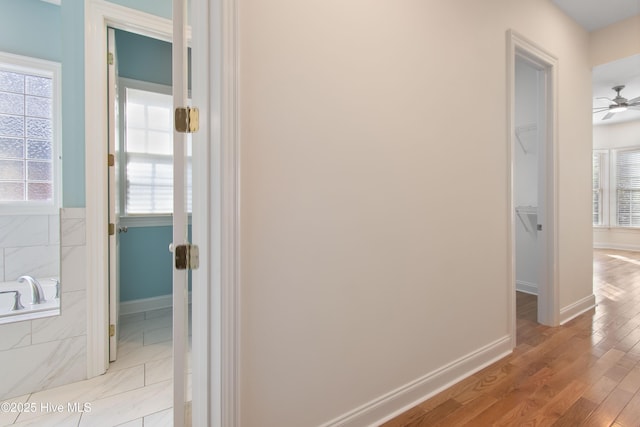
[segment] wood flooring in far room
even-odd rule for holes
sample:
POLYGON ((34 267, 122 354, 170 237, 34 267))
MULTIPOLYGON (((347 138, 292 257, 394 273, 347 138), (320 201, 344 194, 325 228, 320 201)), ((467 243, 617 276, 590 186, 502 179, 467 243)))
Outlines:
POLYGON ((594 290, 598 307, 559 327, 552 328, 536 324, 533 296, 518 295, 517 346, 512 354, 433 397, 383 425, 385 427, 460 426, 591 426, 638 427, 640 423, 640 252, 605 250, 594 250, 594 290))

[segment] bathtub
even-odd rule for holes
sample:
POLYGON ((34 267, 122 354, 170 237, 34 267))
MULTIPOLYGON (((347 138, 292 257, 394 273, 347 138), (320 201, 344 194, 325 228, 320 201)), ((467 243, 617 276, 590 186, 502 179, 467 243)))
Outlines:
POLYGON ((4 282, 0 282, 0 291, 19 291, 21 295, 20 301, 24 308, 19 310, 11 311, 14 305, 15 293, 4 294, 0 294, 0 324, 36 319, 60 314, 60 298, 55 298, 56 292, 56 284, 53 279, 58 280, 58 278, 45 277, 47 278, 36 278, 43 288, 46 302, 39 304, 31 304, 31 290, 30 286, 27 282, 19 283, 18 281, 4 282))

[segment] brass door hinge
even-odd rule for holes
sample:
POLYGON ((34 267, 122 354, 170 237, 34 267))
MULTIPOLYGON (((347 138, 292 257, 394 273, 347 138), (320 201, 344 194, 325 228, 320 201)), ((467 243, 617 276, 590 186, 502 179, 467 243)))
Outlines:
POLYGON ((174 117, 175 121, 175 130, 180 133, 192 133, 198 131, 199 127, 199 112, 198 108, 192 107, 181 107, 175 109, 175 113, 174 117))
POLYGON ((113 53, 109 52, 108 53, 108 65, 113 65, 114 63, 114 57, 113 53))
POLYGON ((108 235, 111 236, 111 235, 115 235, 115 224, 111 223, 109 223, 108 226, 108 235))
POLYGON ((115 156, 112 154, 108 154, 108 166, 111 167, 115 166, 115 156))
POLYGON ((175 265, 176 269, 181 270, 187 270, 185 269, 194 270, 199 267, 199 250, 197 245, 187 244, 175 246, 175 265))
POLYGON ((109 337, 114 337, 115 335, 115 326, 114 324, 110 324, 109 327, 109 337))

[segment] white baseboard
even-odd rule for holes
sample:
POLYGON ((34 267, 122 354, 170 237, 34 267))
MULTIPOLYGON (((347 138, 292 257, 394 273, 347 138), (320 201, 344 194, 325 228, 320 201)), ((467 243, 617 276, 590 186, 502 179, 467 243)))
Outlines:
POLYGON ((369 402, 320 426, 323 427, 347 427, 379 425, 393 418, 456 383, 511 353, 511 336, 506 336, 474 352, 409 383, 395 390, 369 402))
POLYGON ((533 295, 538 295, 538 288, 537 284, 532 283, 524 281, 521 281, 517 280, 516 283, 516 290, 522 292, 533 295))
MULTIPOLYGON (((135 300, 120 302, 119 313, 121 315, 125 315, 139 313, 154 310, 165 308, 172 307, 172 294, 155 297, 135 300)), ((191 292, 189 292, 189 303, 191 303, 191 292)))
POLYGON ((621 244, 601 243, 594 243, 593 246, 596 249, 610 249, 614 250, 635 251, 640 251, 640 245, 621 244))
POLYGON ((592 294, 560 310, 560 323, 561 325, 566 323, 578 316, 596 307, 595 296, 592 294))

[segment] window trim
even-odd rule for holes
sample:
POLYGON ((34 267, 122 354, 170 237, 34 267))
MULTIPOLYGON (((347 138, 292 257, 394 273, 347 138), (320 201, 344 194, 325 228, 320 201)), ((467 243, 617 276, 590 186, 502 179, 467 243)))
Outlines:
POLYGON ((61 85, 61 64, 57 62, 0 51, 0 68, 4 70, 9 71, 45 77, 52 79, 52 121, 53 125, 52 148, 52 157, 53 197, 51 202, 27 201, 0 202, 0 215, 36 215, 40 214, 45 215, 58 214, 62 204, 63 185, 62 180, 62 108, 61 85))

